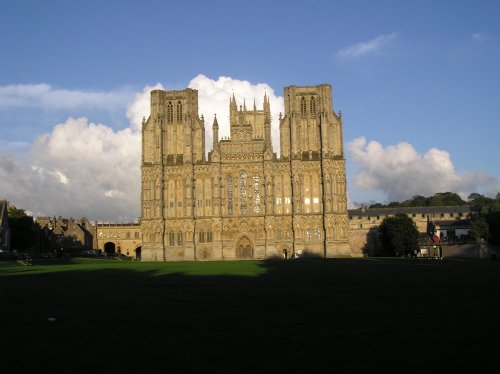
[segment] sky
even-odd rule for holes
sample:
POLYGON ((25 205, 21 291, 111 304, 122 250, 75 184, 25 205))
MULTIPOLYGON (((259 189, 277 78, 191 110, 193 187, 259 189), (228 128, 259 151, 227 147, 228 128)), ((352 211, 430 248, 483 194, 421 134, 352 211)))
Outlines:
POLYGON ((48 1, 2 0, 0 12, 0 197, 36 216, 88 217, 93 220, 116 222, 134 221, 139 218, 141 120, 148 115, 149 90, 154 89, 199 89, 199 112, 206 118, 207 150, 211 149, 211 124, 216 113, 222 136, 228 136, 228 98, 234 93, 239 102, 262 104, 264 93, 271 98, 273 146, 279 152, 278 114, 283 111, 283 87, 290 85, 332 84, 335 112, 342 111, 349 208, 376 202, 402 201, 416 195, 430 196, 438 192, 457 192, 465 199, 473 191, 494 197, 500 190, 500 164, 498 146, 500 131, 500 5, 499 1, 331 1, 161 1, 48 1))

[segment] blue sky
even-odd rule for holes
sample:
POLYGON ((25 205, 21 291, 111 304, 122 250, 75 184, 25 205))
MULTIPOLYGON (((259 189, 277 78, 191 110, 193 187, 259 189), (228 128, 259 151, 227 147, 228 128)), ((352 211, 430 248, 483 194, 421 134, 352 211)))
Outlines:
MULTIPOLYGON (((351 206, 364 202, 409 198, 418 193, 426 195, 446 190, 467 194, 474 191, 492 195, 499 191, 500 165, 498 153, 500 86, 500 3, 496 1, 209 1, 7 1, 0 6, 0 197, 40 214, 88 215, 101 219, 138 217, 137 204, 124 204, 137 189, 123 189, 138 173, 117 170, 131 165, 103 160, 117 155, 137 157, 134 144, 126 142, 129 129, 133 134, 136 114, 130 108, 147 97, 144 90, 159 83, 166 89, 183 89, 202 73, 208 83, 220 82, 219 77, 229 77, 233 89, 244 86, 242 82, 268 84, 278 100, 285 86, 330 83, 334 90, 334 108, 343 112, 346 156, 348 163, 348 187, 351 206), (107 171, 96 183, 100 187, 70 197, 81 177, 96 176, 97 169, 76 176, 71 170, 87 167, 86 158, 91 152, 107 171), (70 151, 79 149, 67 134, 88 135, 86 142, 95 146, 104 134, 111 134, 117 141, 86 151, 84 141, 78 158, 70 151), (85 202, 93 193, 104 196, 94 207, 85 202), (75 197, 83 200, 78 204, 71 203, 75 197), (119 143, 133 154, 118 148, 119 143), (98 210, 108 204, 114 208, 98 210)), ((252 88, 248 94, 261 91, 252 88)))

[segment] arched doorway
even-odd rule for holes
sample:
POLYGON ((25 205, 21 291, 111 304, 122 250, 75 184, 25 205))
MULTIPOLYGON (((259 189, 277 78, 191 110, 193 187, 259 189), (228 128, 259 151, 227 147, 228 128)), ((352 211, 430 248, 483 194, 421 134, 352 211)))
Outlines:
POLYGON ((136 260, 140 261, 141 259, 141 255, 142 247, 140 246, 135 249, 135 254, 136 260))
POLYGON ((114 256, 115 254, 116 249, 115 247, 115 243, 111 242, 106 242, 104 246, 104 251, 106 255, 110 256, 114 256))
POLYGON ((252 259, 253 257, 253 246, 250 240, 245 236, 243 236, 238 242, 236 246, 236 258, 241 259, 252 259))

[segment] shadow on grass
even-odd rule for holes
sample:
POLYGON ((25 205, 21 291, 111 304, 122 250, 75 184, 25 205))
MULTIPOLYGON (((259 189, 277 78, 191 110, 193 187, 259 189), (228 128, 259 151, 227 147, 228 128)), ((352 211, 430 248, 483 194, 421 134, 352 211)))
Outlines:
POLYGON ((81 261, 47 265, 36 264, 17 273, 4 273, 5 266, 0 267, 1 349, 0 372, 100 373, 215 372, 219 373, 292 372, 349 372, 384 371, 425 372, 464 370, 487 372, 497 368, 494 351, 500 332, 495 317, 500 283, 497 262, 473 262, 443 261, 425 262, 384 259, 368 260, 357 259, 323 260, 308 259, 288 261, 256 261, 189 263, 134 263, 81 261))

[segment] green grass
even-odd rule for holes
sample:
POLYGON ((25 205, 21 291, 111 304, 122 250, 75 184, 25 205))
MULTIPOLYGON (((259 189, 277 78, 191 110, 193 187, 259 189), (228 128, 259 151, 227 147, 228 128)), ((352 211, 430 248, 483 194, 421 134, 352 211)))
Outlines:
POLYGON ((32 267, 16 263, 0 263, 0 373, 105 373, 214 372, 218 373, 357 372, 497 372, 497 347, 500 335, 497 319, 500 296, 500 263, 493 261, 419 261, 395 259, 339 259, 335 260, 145 263, 95 259, 35 261, 32 267))

